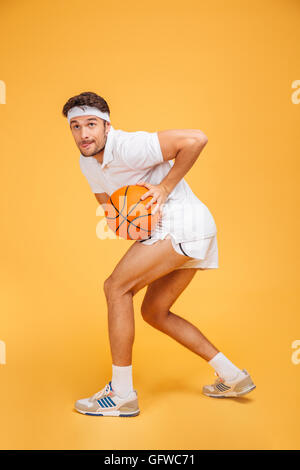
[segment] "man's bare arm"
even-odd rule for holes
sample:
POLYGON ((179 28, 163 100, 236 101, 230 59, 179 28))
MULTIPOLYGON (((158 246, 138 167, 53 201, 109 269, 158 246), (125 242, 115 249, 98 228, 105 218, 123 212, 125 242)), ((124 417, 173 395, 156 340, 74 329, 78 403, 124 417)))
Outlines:
POLYGON ((169 194, 190 169, 193 165, 209 140, 206 135, 201 131, 192 129, 184 130, 177 130, 159 131, 158 135, 164 160, 170 160, 175 158, 175 162, 169 172, 161 182, 160 185, 164 187, 168 194, 169 194))
POLYGON ((207 144, 208 139, 206 135, 200 130, 196 129, 180 129, 178 130, 175 129, 171 130, 165 130, 157 132, 164 160, 169 160, 174 159, 180 150, 188 144, 196 142, 202 144, 203 146, 207 144))
POLYGON ((109 195, 108 194, 104 192, 105 193, 94 193, 97 200, 101 205, 106 203, 108 201, 109 197, 109 195))

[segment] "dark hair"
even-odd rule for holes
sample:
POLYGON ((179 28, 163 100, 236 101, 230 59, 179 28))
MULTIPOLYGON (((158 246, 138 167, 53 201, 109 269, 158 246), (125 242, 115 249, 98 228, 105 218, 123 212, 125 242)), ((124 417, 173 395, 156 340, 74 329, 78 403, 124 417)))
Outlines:
POLYGON ((66 118, 68 112, 72 107, 77 106, 84 106, 82 105, 92 106, 98 108, 101 112, 106 112, 110 115, 110 110, 108 105, 105 99, 95 93, 91 92, 84 92, 80 94, 72 97, 67 101, 63 107, 62 113, 66 118))

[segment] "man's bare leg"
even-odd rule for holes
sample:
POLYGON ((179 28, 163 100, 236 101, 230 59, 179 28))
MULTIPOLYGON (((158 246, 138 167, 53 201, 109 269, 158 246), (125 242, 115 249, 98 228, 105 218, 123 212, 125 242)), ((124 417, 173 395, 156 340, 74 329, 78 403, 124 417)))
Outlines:
MULTIPOLYGON (((119 262, 112 273, 104 284, 104 290, 107 297, 109 337, 113 364, 119 366, 127 366, 132 364, 132 348, 134 340, 134 320, 133 297, 139 290, 175 270, 190 258, 178 253, 173 249, 170 238, 156 242, 152 245, 143 245, 137 241, 132 245, 119 262)), ((195 351, 197 341, 201 342, 202 348, 196 348, 199 352, 203 350, 203 357, 216 354, 218 350, 192 325, 179 317, 181 321, 181 328, 187 333, 181 332, 180 342, 195 351)), ((177 276, 181 281, 177 285, 182 286, 182 280, 186 276, 183 272, 191 270, 177 270, 177 276)), ((179 342, 176 325, 174 329, 174 321, 171 330, 179 342)), ((176 285, 173 281, 173 292, 177 299, 179 294, 176 295, 176 285)), ((159 296, 164 297, 165 293, 162 289, 159 296)), ((149 312, 147 304, 147 318, 149 312)))
MULTIPOLYGON (((141 308, 143 317, 148 323, 164 333, 168 335, 207 361, 222 378, 226 380, 238 380, 238 384, 239 394, 249 393, 255 387, 250 378, 246 378, 242 371, 225 356, 192 324, 169 310, 178 297, 187 286, 198 269, 192 268, 187 269, 177 269, 162 277, 152 282, 148 287, 141 308)), ((213 396, 224 396, 223 390, 217 389, 213 392, 213 396)), ((205 386, 202 392, 211 396, 211 386, 205 386)), ((227 396, 237 396, 230 394, 233 390, 227 389, 227 396)))
POLYGON ((213 358, 219 351, 196 327, 186 320, 179 316, 173 313, 169 310, 179 296, 191 281, 197 271, 196 267, 186 269, 178 269, 151 283, 148 287, 141 307, 142 315, 145 321, 157 329, 168 335, 207 361, 213 358))

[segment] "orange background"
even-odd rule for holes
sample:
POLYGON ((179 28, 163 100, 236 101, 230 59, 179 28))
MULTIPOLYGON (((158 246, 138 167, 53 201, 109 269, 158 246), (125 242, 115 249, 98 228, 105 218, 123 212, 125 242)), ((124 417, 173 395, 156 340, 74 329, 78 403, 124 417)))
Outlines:
POLYGON ((299 78, 300 5, 298 1, 169 1, 90 2, 53 0, 42 2, 1 1, 0 14, 0 79, 6 83, 6 104, 0 104, 1 192, 1 309, 0 339, 6 343, 7 364, 0 366, 0 448, 18 449, 299 449, 299 401, 300 367, 292 362, 292 342, 300 337, 298 274, 299 141, 300 103, 292 102, 292 83, 299 78), (127 420, 84 416, 72 410, 74 401, 97 392, 111 379, 111 361, 103 283, 132 242, 124 240, 100 240, 96 235, 98 205, 79 167, 79 153, 61 110, 68 98, 84 91, 93 91, 104 97, 110 106, 112 126, 126 131, 199 128, 208 136, 208 144, 185 178, 197 196, 210 208, 218 227, 219 269, 199 272, 171 309, 194 324, 238 367, 248 369, 257 387, 252 393, 239 399, 213 400, 201 394, 202 385, 214 382, 213 370, 204 360, 143 321, 139 310, 146 288, 134 297, 136 328, 133 356, 133 383, 139 394, 140 416, 127 420))

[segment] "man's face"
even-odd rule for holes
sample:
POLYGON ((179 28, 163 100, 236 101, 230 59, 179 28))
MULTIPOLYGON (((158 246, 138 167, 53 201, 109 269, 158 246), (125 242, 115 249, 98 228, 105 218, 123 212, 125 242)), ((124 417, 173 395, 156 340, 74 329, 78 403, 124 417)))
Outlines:
POLYGON ((107 134, 109 130, 111 124, 104 120, 96 116, 88 115, 84 116, 80 116, 72 118, 70 122, 70 128, 76 143, 82 155, 88 157, 94 156, 103 150, 107 139, 107 134))

